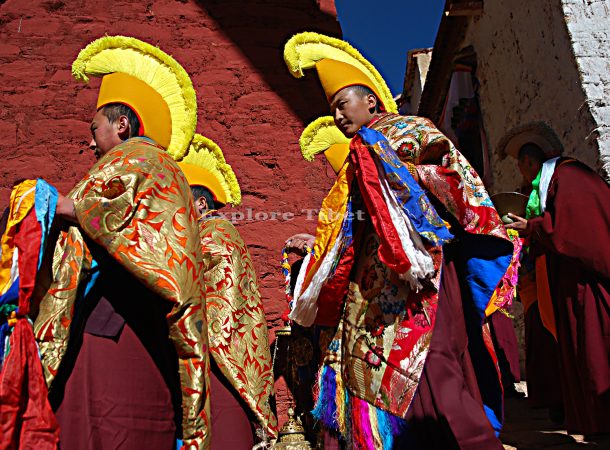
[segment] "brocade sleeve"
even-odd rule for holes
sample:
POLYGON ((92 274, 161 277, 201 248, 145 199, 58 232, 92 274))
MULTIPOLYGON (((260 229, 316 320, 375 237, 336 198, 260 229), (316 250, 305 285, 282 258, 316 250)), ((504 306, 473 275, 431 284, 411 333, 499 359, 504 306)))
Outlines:
POLYGON ((171 338, 177 351, 182 392, 183 424, 183 440, 185 448, 208 448, 210 423, 209 402, 209 362, 206 317, 203 309, 204 295, 202 288, 203 262, 199 242, 198 228, 189 186, 180 169, 167 153, 144 139, 131 139, 116 147, 98 162, 72 192, 76 214, 82 231, 99 244, 132 275, 151 290, 173 304, 173 308, 167 317, 171 338))
POLYGON ((277 436, 277 420, 271 409, 269 401, 274 391, 274 381, 266 320, 255 271, 247 246, 234 226, 228 221, 218 218, 210 218, 201 222, 200 227, 201 244, 206 268, 204 278, 210 352, 222 373, 237 391, 269 436, 273 437, 277 436))

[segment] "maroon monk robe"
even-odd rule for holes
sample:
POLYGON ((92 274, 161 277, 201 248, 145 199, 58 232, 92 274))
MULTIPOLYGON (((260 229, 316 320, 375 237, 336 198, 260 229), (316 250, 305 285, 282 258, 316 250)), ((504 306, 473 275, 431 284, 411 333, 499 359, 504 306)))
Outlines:
POLYGON ((489 324, 493 342, 496 351, 504 389, 505 393, 515 391, 514 383, 519 382, 521 378, 519 360, 519 351, 517 339, 513 324, 512 319, 498 311, 490 316, 489 324))
POLYGON ((559 358, 557 342, 553 336, 543 325, 538 307, 538 303, 534 302, 525 313, 526 370, 526 377, 528 392, 528 405, 533 408, 556 408, 562 405, 559 358))
MULTIPOLYGON (((75 311, 71 341, 66 356, 52 385, 49 395, 60 426, 60 450, 114 449, 175 450, 181 416, 178 362, 174 347, 168 336, 167 314, 172 306, 135 280, 118 264, 105 255, 95 254, 100 266, 100 277, 95 287, 75 311)), ((93 244, 89 244, 93 251, 98 248, 93 244)))
POLYGON ((560 376, 559 353, 556 339, 543 325, 537 299, 538 293, 534 270, 520 273, 518 293, 524 309, 525 341, 525 364, 527 387, 527 394, 528 405, 533 408, 551 408, 556 411, 562 406, 560 376))
POLYGON ((251 450, 254 445, 254 436, 252 424, 256 422, 249 414, 249 408, 220 370, 213 359, 211 359, 211 372, 210 376, 211 384, 210 392, 211 398, 210 402, 211 414, 211 450, 251 450))
POLYGON ((569 432, 586 434, 604 432, 610 432, 610 188, 594 171, 575 161, 559 161, 549 186, 546 210, 542 216, 528 220, 530 242, 535 253, 545 252, 547 256, 548 274, 557 328, 561 374, 561 380, 567 428, 569 432))

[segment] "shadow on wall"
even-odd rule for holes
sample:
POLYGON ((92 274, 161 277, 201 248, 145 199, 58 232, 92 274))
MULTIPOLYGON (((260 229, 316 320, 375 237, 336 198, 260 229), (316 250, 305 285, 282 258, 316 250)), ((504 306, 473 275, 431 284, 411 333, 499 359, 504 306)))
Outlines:
POLYGON ((304 31, 315 31, 335 37, 342 37, 339 24, 335 17, 322 11, 315 0, 270 0, 266 2, 245 2, 238 0, 198 0, 197 2, 219 26, 223 33, 235 43, 273 91, 282 98, 285 102, 304 123, 308 123, 322 113, 327 113, 328 105, 319 86, 317 78, 313 73, 307 75, 302 79, 295 79, 287 70, 283 60, 283 50, 285 42, 294 34, 304 31))

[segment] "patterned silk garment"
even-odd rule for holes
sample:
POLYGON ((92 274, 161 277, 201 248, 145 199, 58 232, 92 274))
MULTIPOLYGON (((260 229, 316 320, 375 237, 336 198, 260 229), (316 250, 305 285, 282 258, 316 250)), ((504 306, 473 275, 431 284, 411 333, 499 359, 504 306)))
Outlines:
POLYGON ((396 152, 401 161, 416 165, 420 183, 439 200, 460 223, 467 232, 475 234, 486 234, 510 241, 506 231, 481 179, 470 164, 447 137, 435 127, 429 119, 415 116, 403 116, 395 114, 385 114, 368 126, 382 133, 396 152))
POLYGON ((395 114, 383 114, 380 118, 368 126, 382 133, 386 138, 402 162, 415 164, 420 184, 438 199, 450 214, 456 219, 467 234, 497 238, 494 245, 498 247, 498 252, 509 256, 499 259, 496 267, 490 266, 484 270, 493 270, 494 275, 484 282, 489 285, 487 289, 475 294, 477 306, 487 317, 502 307, 510 306, 514 294, 514 272, 518 266, 520 246, 514 244, 509 236, 499 216, 481 179, 472 166, 447 137, 428 119, 415 116, 403 116, 395 114))
POLYGON ((378 253, 379 239, 370 223, 365 223, 361 246, 355 251, 358 255, 345 304, 342 339, 343 367, 346 383, 354 395, 385 411, 400 417, 405 416, 417 389, 427 355, 433 333, 438 301, 438 291, 442 250, 434 247, 428 247, 437 273, 429 286, 416 292, 380 261, 378 253))
POLYGON ((183 425, 183 443, 185 448, 209 449, 210 412, 209 407, 209 361, 206 318, 203 309, 204 293, 201 288, 204 269, 195 214, 187 181, 175 162, 164 150, 145 138, 132 138, 117 146, 101 158, 68 195, 74 200, 79 225, 61 232, 55 247, 49 284, 45 289, 34 326, 47 383, 51 384, 67 348, 75 304, 84 299, 78 294, 90 286, 92 257, 82 236, 87 236, 99 244, 138 281, 174 306, 167 317, 170 335, 179 359, 179 372, 182 391, 183 425))
POLYGON ((209 216, 200 221, 200 235, 205 267, 204 281, 210 352, 221 371, 249 407, 269 437, 273 438, 277 436, 277 420, 271 409, 269 401, 274 391, 274 382, 266 319, 258 287, 256 275, 248 249, 237 230, 230 222, 219 217, 209 216))

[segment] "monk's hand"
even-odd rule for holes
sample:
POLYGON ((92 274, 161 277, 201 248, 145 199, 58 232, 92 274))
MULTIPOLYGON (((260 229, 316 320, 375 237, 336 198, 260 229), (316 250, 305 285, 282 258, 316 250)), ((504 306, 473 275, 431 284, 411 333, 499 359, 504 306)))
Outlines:
POLYGON ((300 233, 292 236, 286 240, 285 244, 287 251, 303 255, 307 253, 307 248, 312 249, 315 240, 315 236, 305 233, 300 233))
POLYGON ((74 201, 71 199, 60 194, 58 194, 57 204, 56 209, 56 215, 60 218, 72 223, 78 223, 78 220, 76 216, 74 201))
POLYGON ((518 231, 520 235, 525 235, 527 230, 528 220, 509 212, 508 214, 509 218, 513 220, 513 223, 504 225, 509 229, 513 229, 518 231))

